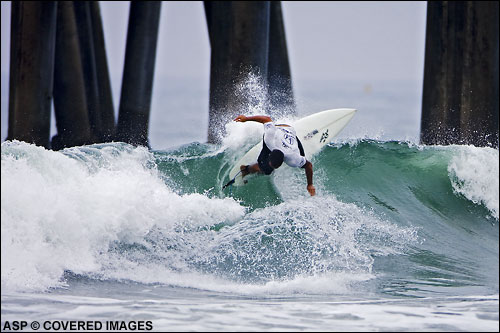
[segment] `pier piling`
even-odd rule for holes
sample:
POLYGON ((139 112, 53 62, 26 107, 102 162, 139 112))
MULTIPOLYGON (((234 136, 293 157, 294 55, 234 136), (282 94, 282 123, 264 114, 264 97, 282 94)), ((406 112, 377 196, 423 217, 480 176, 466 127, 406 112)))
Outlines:
POLYGON ((495 1, 437 1, 428 3, 425 60, 421 126, 421 142, 425 144, 467 144, 498 147, 499 88, 498 84, 499 68, 499 3, 495 1))
POLYGON ((55 150, 91 143, 95 141, 91 136, 90 126, 87 106, 84 80, 79 42, 74 10, 73 2, 67 1, 58 2, 57 17, 57 25, 55 55, 57 60, 54 66, 54 108, 56 121, 57 133, 52 139, 51 147, 55 150))
POLYGON ((205 5, 207 12, 207 20, 211 44, 210 105, 208 142, 213 143, 218 142, 223 134, 224 129, 223 125, 237 113, 243 113, 251 97, 241 93, 238 89, 238 85, 244 84, 250 75, 258 78, 258 83, 263 89, 267 89, 270 7, 270 1, 234 1, 230 2, 214 1, 205 5))
POLYGON ((287 48, 285 28, 282 10, 281 1, 271 1, 270 14, 269 43, 268 72, 267 80, 268 82, 268 91, 271 117, 275 115, 272 113, 291 114, 296 114, 296 109, 294 99, 290 67, 287 48))
POLYGON ((106 52, 103 27, 99 3, 99 1, 89 1, 90 16, 93 36, 95 64, 97 75, 98 97, 102 129, 100 134, 102 142, 108 142, 112 140, 114 136, 116 127, 115 120, 114 106, 112 96, 111 84, 106 52))
POLYGON ((130 6, 130 13, 127 37, 125 61, 119 110, 116 140, 138 145, 149 146, 148 131, 150 108, 152 92, 159 22, 161 6, 161 2, 151 1, 132 2, 130 6))
POLYGON ((204 1, 207 24, 211 48, 210 71, 209 104, 209 117, 208 142, 213 143, 219 141, 219 129, 224 126, 219 120, 227 108, 231 83, 231 66, 229 54, 230 44, 230 31, 232 24, 231 5, 231 1, 204 1))
POLYGON ((19 140, 49 148, 51 113, 51 104, 53 88, 54 59, 56 27, 57 1, 16 1, 12 2, 10 79, 9 88, 9 124, 7 140, 19 140))
POLYGON ((83 1, 74 1, 75 16, 76 18, 82 63, 84 77, 87 105, 91 131, 93 136, 97 138, 97 142, 102 142, 104 138, 104 132, 102 120, 98 85, 97 72, 92 22, 91 19, 89 2, 83 1))

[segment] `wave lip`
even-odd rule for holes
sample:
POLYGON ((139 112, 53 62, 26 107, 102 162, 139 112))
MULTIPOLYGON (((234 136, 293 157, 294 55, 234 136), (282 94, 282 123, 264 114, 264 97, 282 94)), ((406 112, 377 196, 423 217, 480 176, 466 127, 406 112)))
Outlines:
POLYGON ((462 195, 471 201, 477 204, 483 204, 491 213, 494 218, 499 219, 499 151, 492 148, 479 148, 472 146, 461 146, 457 148, 458 152, 449 163, 448 170, 452 185, 455 192, 462 195))

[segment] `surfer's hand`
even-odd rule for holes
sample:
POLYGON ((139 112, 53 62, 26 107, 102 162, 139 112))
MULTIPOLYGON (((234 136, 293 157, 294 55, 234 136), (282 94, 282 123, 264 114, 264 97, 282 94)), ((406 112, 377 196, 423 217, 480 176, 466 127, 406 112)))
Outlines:
POLYGON ((234 120, 234 121, 239 122, 245 122, 247 121, 247 117, 244 115, 241 115, 237 116, 234 120))
POLYGON ((307 188, 307 189, 311 196, 314 196, 315 194, 315 189, 314 185, 310 184, 312 185, 308 185, 307 188))

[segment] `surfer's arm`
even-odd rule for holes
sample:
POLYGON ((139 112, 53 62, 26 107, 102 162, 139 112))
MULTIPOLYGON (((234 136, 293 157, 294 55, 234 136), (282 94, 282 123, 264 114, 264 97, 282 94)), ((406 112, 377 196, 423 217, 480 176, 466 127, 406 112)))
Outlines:
POLYGON ((315 194, 315 188, 313 184, 313 167, 311 162, 309 161, 307 161, 305 165, 303 167, 305 170, 307 181, 307 189, 311 196, 314 196, 315 194))
POLYGON ((239 115, 239 116, 234 119, 234 121, 239 122, 253 121, 262 123, 263 124, 268 122, 272 122, 272 120, 270 117, 262 115, 252 116, 239 115))

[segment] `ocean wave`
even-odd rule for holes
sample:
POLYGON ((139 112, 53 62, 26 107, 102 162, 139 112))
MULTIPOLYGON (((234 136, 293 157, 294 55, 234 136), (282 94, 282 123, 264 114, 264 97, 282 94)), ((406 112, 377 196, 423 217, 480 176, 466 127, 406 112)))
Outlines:
MULTIPOLYGON (((375 265, 383 258, 397 258, 400 266, 410 265, 414 271, 444 272, 437 275, 450 280, 474 281, 478 263, 471 258, 486 253, 498 259, 498 187, 498 150, 461 146, 423 146, 405 142, 384 142, 372 140, 352 140, 327 146, 313 159, 317 197, 310 197, 306 191, 303 170, 286 168, 272 177, 255 177, 244 187, 223 191, 221 187, 239 152, 222 146, 195 143, 167 151, 153 151, 120 143, 113 143, 70 148, 57 152, 17 141, 2 142, 2 243, 2 290, 37 291, 65 286, 65 271, 96 279, 129 280, 144 283, 157 283, 218 291, 253 293, 334 293, 385 273, 391 274, 392 264, 375 265), (329 286, 328 281, 337 281, 339 289, 329 286), (459 258, 448 259, 447 252, 459 258)), ((488 257, 483 260, 487 265, 494 260, 488 257)))

